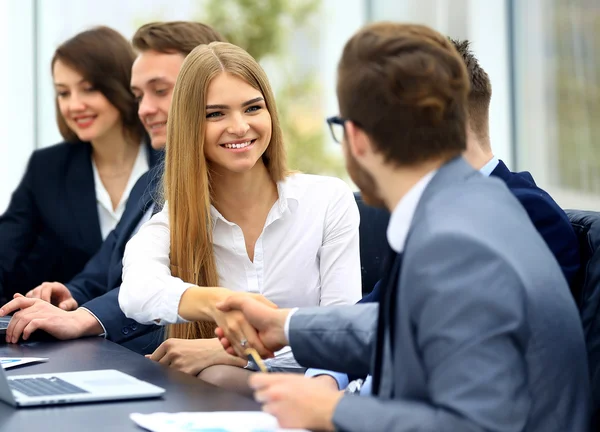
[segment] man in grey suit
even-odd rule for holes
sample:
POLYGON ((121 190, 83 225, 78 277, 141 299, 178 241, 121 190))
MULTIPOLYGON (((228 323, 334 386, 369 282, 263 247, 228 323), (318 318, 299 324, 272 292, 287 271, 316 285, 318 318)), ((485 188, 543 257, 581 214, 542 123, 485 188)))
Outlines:
MULTIPOLYGON (((376 304, 280 311, 234 295, 218 307, 223 311, 242 315, 256 330, 262 345, 254 347, 265 357, 289 343, 299 364, 359 375, 373 374, 373 397, 344 395, 308 378, 275 374, 257 374, 249 380, 256 399, 264 404, 264 410, 276 416, 282 427, 352 431, 402 431, 585 432, 589 431, 590 395, 585 346, 578 313, 558 263, 532 224, 525 210, 500 180, 483 177, 459 156, 465 148, 466 110, 469 85, 464 63, 449 40, 425 26, 383 23, 366 26, 348 41, 338 68, 338 94, 341 116, 327 120, 332 127, 338 124, 349 173, 367 201, 383 204, 392 212, 386 236, 393 252, 384 280, 380 307, 376 304)), ((249 337, 232 328, 216 330, 226 351, 243 355, 249 337)))

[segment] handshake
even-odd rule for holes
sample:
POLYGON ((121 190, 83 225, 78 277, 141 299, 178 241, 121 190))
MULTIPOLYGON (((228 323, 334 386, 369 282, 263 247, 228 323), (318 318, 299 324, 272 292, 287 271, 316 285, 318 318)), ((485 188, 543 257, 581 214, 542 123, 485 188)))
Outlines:
POLYGON ((276 305, 263 297, 258 295, 242 293, 235 293, 215 305, 216 310, 213 316, 217 325, 216 335, 225 350, 230 354, 246 359, 245 349, 254 348, 262 358, 273 358, 275 352, 289 344, 285 331, 285 325, 291 309, 278 309, 276 305))
MULTIPOLYGON (((337 406, 343 394, 318 380, 306 378, 302 375, 290 373, 273 373, 271 374, 252 374, 248 383, 253 390, 255 400, 263 405, 263 411, 275 416, 281 428, 301 428, 311 430, 334 431, 333 417, 337 406)), ((278 309, 276 305, 261 296, 245 293, 235 293, 215 305, 216 309, 214 316, 218 326, 215 332, 222 345, 228 353, 246 359, 245 349, 254 348, 262 358, 272 358, 275 352, 289 345, 286 324, 293 310, 287 309, 278 309)))

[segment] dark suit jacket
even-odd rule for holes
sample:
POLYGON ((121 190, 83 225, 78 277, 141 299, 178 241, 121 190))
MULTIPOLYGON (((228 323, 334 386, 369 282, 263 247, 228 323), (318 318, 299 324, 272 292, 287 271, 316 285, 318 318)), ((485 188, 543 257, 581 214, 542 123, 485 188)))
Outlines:
MULTIPOLYGON (((90 143, 77 142, 60 144, 34 151, 31 157, 21 182, 13 194, 7 210, 0 218, 0 297, 10 298, 16 292, 24 293, 45 281, 62 281, 69 280, 80 271, 102 243, 91 159, 92 148, 90 143)), ((158 158, 158 154, 150 149, 149 165, 153 166, 158 158)))
MULTIPOLYGON (((579 245, 576 235, 566 213, 562 210, 549 194, 537 186, 530 173, 524 172, 512 173, 501 160, 491 175, 499 178, 504 181, 510 190, 523 206, 537 230, 543 238, 557 260, 567 281, 571 284, 580 266, 579 245)), ((364 297, 359 303, 366 303, 379 301, 380 295, 380 284, 377 283, 372 292, 364 297)))
POLYGON ((569 284, 571 284, 580 266, 579 245, 577 238, 569 219, 565 212, 558 205, 547 192, 538 187, 529 172, 512 173, 503 162, 499 161, 498 165, 491 174, 503 180, 511 191, 522 204, 534 225, 543 238, 557 260, 569 284))
POLYGON ((122 278, 122 261, 125 247, 127 242, 133 234, 144 214, 151 207, 160 178, 161 164, 143 175, 136 183, 132 190, 121 220, 102 245, 100 249, 86 265, 82 272, 66 285, 79 305, 85 307, 95 315, 105 328, 109 340, 124 345, 136 352, 144 354, 152 352, 162 340, 161 332, 154 332, 160 327, 154 326, 142 325, 131 319, 125 317, 118 304, 118 296, 122 278))

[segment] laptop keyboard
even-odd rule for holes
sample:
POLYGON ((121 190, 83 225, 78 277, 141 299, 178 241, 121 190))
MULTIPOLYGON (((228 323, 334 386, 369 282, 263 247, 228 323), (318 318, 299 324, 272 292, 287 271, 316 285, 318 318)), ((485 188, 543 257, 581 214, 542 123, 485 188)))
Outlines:
POLYGON ((74 394, 84 394, 88 392, 61 379, 56 377, 52 377, 50 378, 26 378, 9 380, 9 384, 10 388, 31 397, 42 396, 67 395, 74 394))

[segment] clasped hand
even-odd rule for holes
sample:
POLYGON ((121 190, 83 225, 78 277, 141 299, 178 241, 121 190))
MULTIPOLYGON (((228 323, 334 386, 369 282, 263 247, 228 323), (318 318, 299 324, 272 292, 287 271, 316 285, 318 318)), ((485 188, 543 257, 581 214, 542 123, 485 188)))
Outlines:
MULTIPOLYGON (((333 416, 342 395, 338 390, 317 380, 305 378, 294 374, 257 374, 250 376, 249 385, 255 392, 255 399, 263 405, 263 410, 275 416, 282 428, 303 428, 314 430, 334 431, 333 416)), ((274 309, 251 297, 235 294, 215 306, 226 315, 237 312, 236 319, 243 317, 244 325, 250 326, 254 335, 256 335, 261 347, 270 355, 289 344, 285 332, 285 325, 290 309, 274 309)), ((218 327, 216 331, 217 336, 228 353, 244 356, 240 342, 245 335, 249 345, 257 349, 263 358, 264 356, 248 337, 247 329, 242 335, 231 327, 218 327)))
POLYGON ((285 321, 289 313, 289 309, 277 309, 275 305, 245 294, 237 293, 231 295, 215 306, 220 312, 215 318, 218 327, 215 333, 228 354, 246 358, 244 351, 247 347, 255 348, 262 358, 268 358, 273 357, 275 352, 287 345, 284 329, 285 321))

